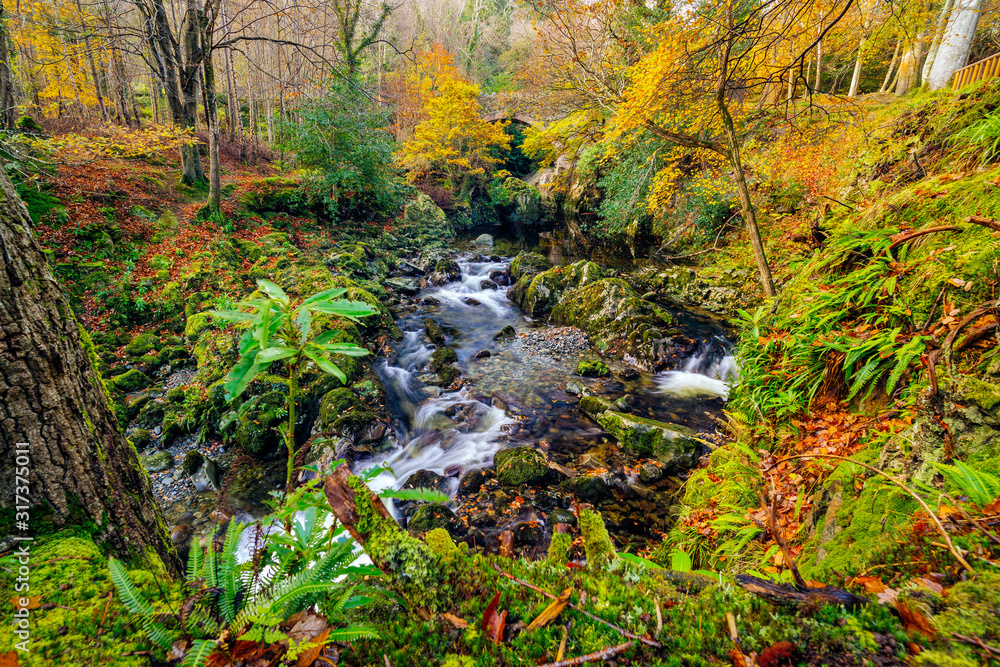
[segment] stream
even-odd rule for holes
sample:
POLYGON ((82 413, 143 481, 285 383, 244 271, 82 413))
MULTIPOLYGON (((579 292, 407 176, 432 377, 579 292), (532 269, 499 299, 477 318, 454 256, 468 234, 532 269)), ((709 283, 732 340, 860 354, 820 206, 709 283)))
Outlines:
POLYGON ((482 472, 474 480, 485 480, 486 493, 473 494, 477 487, 466 483, 473 472, 489 468, 498 449, 525 444, 544 451, 550 461, 575 473, 601 472, 602 484, 586 499, 600 508, 613 534, 623 543, 651 539, 655 531, 668 528, 680 479, 637 475, 643 461, 617 448, 615 440, 578 410, 579 394, 591 394, 618 400, 631 414, 687 426, 701 433, 715 432, 713 417, 719 416, 736 371, 729 344, 718 324, 676 311, 684 335, 697 342, 695 352, 677 369, 646 375, 609 363, 614 373, 606 378, 582 378, 574 373, 580 361, 599 357, 565 330, 529 318, 506 298, 507 286, 492 289, 484 281, 497 271, 507 272, 508 263, 470 254, 457 257, 462 279, 439 286, 429 286, 396 316, 404 337, 377 365, 395 420, 395 445, 389 452, 354 465, 359 469, 383 465, 388 469, 373 480, 373 489, 400 488, 412 477, 422 486, 437 484, 455 500, 459 532, 470 531, 470 541, 491 547, 500 531, 530 520, 542 525, 553 510, 571 508, 573 498, 555 483, 527 498, 513 498, 482 472), (432 384, 437 376, 427 367, 435 348, 425 329, 425 319, 434 321, 445 335, 447 345, 456 350, 463 388, 447 392, 432 384), (494 336, 507 325, 519 335, 506 341, 494 341, 494 336))

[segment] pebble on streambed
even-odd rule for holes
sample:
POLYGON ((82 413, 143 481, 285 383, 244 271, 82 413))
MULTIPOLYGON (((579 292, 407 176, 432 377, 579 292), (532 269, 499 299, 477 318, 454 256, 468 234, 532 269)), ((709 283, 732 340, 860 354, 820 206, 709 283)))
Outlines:
POLYGON ((556 327, 547 329, 518 334, 518 339, 529 354, 536 354, 543 351, 553 350, 563 352, 589 351, 590 347, 585 333, 576 327, 556 327))

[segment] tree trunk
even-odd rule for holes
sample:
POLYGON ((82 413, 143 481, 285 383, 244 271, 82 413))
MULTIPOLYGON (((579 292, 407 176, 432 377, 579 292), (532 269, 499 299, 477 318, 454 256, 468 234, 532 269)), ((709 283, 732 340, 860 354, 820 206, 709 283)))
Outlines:
MULTIPOLYGON (((925 25, 918 33, 903 54, 901 59, 895 87, 895 94, 901 96, 918 86, 922 61, 925 55, 927 34, 929 26, 925 25)), ((930 11, 930 0, 924 0, 922 7, 924 15, 930 11)))
POLYGON ((897 41, 894 51, 893 56, 891 60, 882 85, 879 90, 880 93, 883 93, 890 89, 890 84, 892 80, 892 76, 895 69, 898 58, 901 45, 901 41, 897 41))
POLYGON ((208 119, 210 143, 209 142, 210 176, 209 183, 210 187, 208 204, 211 212, 217 215, 221 213, 221 194, 220 149, 220 134, 218 108, 215 87, 215 73, 212 54, 208 53, 203 60, 204 100, 208 119))
POLYGON ((922 80, 927 81, 929 77, 943 38, 946 24, 947 26, 951 12, 954 5, 954 0, 946 0, 943 4, 935 26, 930 48, 923 67, 922 74, 922 80))
POLYGON ((9 41, 7 29, 7 14, 2 0, 0 0, 0 130, 13 131, 17 117, 17 111, 15 97, 15 83, 10 60, 10 52, 8 46, 9 41))
POLYGON ((858 53, 848 94, 848 97, 855 97, 858 93, 858 89, 860 81, 863 64, 863 57, 865 42, 863 36, 859 44, 858 53))
POLYGON ((734 122, 726 101, 726 89, 729 82, 728 67, 732 44, 736 38, 733 22, 733 8, 730 2, 727 11, 727 34, 719 53, 719 71, 716 90, 716 106, 722 118, 727 149, 724 153, 733 169, 740 198, 743 217, 749 233, 762 287, 766 295, 770 298, 776 297, 776 291, 757 223, 755 210, 748 187, 739 149, 739 142, 734 122))
POLYGON ((964 67, 969 56, 982 10, 983 0, 956 0, 927 80, 930 90, 937 90, 946 86, 956 71, 964 67))
MULTIPOLYGON (((122 558, 140 555, 147 549, 154 550, 175 573, 181 566, 166 531, 149 477, 141 466, 135 449, 125 440, 109 405, 107 393, 84 346, 85 337, 32 232, 29 216, 6 175, 0 172, 0 267, 0 291, 5 305, 0 311, 0 426, 0 448, 7 484, 0 485, 0 507, 13 508, 23 502, 15 496, 15 466, 18 443, 27 443, 28 454, 27 471, 27 491, 18 492, 30 505, 27 530, 17 526, 20 534, 50 523, 55 526, 90 524, 96 540, 108 543, 122 558)), ((1 530, 4 535, 14 534, 16 515, 5 508, 1 530)))

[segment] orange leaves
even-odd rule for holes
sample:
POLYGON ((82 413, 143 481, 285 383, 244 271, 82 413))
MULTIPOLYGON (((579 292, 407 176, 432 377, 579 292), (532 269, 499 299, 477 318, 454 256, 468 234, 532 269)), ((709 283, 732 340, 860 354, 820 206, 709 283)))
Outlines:
POLYGON ((497 608, 500 596, 499 591, 496 591, 495 595, 485 611, 482 620, 482 627, 488 637, 493 643, 498 644, 503 641, 503 635, 506 621, 507 611, 505 610, 498 613, 497 608))

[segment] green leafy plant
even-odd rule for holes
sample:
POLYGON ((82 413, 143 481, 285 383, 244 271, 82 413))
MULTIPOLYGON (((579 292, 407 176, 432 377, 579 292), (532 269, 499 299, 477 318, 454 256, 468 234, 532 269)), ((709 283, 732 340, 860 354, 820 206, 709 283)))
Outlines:
POLYGON ((188 597, 177 613, 162 613, 134 587, 122 562, 112 558, 108 561, 112 580, 127 609, 137 616, 147 637, 163 651, 186 650, 183 666, 196 667, 204 666, 213 650, 228 650, 233 642, 257 642, 264 648, 282 642, 289 642, 284 659, 294 659, 297 647, 284 629, 292 616, 313 608, 323 616, 312 621, 331 626, 323 642, 378 637, 370 625, 351 622, 351 614, 374 601, 376 593, 363 585, 363 578, 379 572, 371 565, 352 565, 357 556, 357 545, 333 519, 320 485, 310 484, 295 491, 273 515, 262 520, 258 539, 261 545, 257 556, 240 563, 238 553, 246 527, 232 522, 221 547, 194 545, 189 551, 185 581, 188 597))
POLYGON ((1000 495, 1000 480, 997 476, 977 469, 961 461, 956 460, 954 465, 935 463, 935 467, 945 478, 950 485, 967 497, 980 508, 984 508, 1000 495))
POLYGON ((250 308, 252 312, 240 310, 214 310, 210 313, 218 319, 249 323, 248 327, 239 342, 239 360, 229 374, 224 387, 228 402, 240 396, 255 378, 277 362, 283 362, 287 367, 287 428, 283 434, 288 454, 286 478, 286 489, 291 487, 296 453, 295 436, 296 411, 295 401, 298 394, 300 373, 310 363, 344 383, 348 380, 342 371, 331 359, 332 354, 358 357, 367 355, 369 351, 353 343, 336 342, 341 332, 330 328, 316 334, 312 328, 315 314, 325 314, 352 320, 374 314, 375 310, 365 303, 338 299, 347 289, 337 288, 317 293, 295 305, 282 289, 268 280, 261 279, 256 282, 265 298, 247 300, 239 304, 239 308, 250 308))
POLYGON ((984 166, 1000 158, 1000 111, 993 111, 978 121, 955 133, 952 139, 955 144, 960 147, 959 156, 964 159, 978 163, 984 166))

